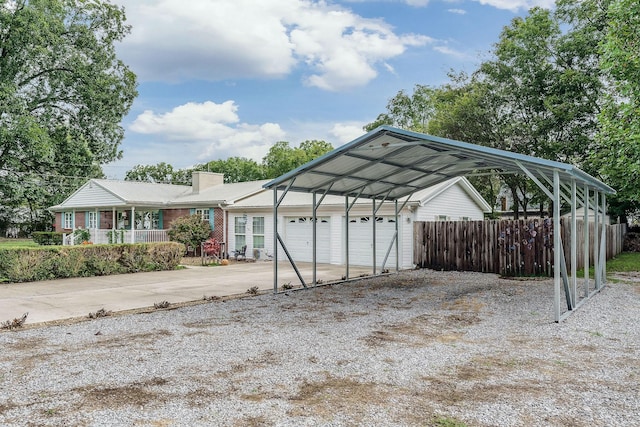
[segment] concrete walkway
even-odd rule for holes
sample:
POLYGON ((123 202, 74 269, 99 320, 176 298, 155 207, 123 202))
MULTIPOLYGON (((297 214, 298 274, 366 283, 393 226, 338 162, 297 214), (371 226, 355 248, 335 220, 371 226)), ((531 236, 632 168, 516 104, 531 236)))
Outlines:
MULTIPOLYGON (((151 307, 156 303, 167 301, 173 304, 201 300, 206 296, 228 296, 246 293, 249 288, 256 286, 262 291, 273 290, 273 262, 240 262, 226 266, 214 267, 190 266, 181 270, 141 273, 8 284, 0 284, 0 322, 17 318, 28 312, 27 324, 84 317, 103 308, 113 312, 151 307)), ((345 266, 318 264, 318 279, 327 282, 340 280, 345 273, 345 266)), ((288 282, 295 286, 301 285, 295 273, 288 263, 279 263, 279 275, 278 286, 288 282)), ((306 282, 310 283, 312 279, 312 269, 310 263, 300 263, 299 267, 306 282)), ((351 266, 350 277, 371 272, 371 268, 351 266)))

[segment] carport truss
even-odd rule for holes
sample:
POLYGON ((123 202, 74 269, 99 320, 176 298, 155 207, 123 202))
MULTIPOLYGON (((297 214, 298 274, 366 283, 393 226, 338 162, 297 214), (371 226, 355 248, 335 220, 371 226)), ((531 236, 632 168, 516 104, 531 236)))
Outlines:
POLYGON ((396 233, 378 270, 376 266, 375 228, 376 220, 372 221, 373 245, 373 274, 385 272, 385 263, 394 245, 396 253, 396 271, 398 271, 398 221, 399 203, 405 203, 413 193, 457 176, 476 176, 498 172, 502 174, 526 174, 553 201, 554 241, 554 320, 559 322, 605 286, 606 270, 605 234, 606 194, 615 194, 615 190, 572 165, 448 139, 382 126, 335 150, 265 184, 264 188, 274 190, 274 292, 278 292, 278 243, 297 274, 303 286, 307 286, 278 231, 277 222, 278 207, 289 191, 304 192, 313 194, 313 285, 317 284, 317 255, 316 211, 327 194, 345 196, 345 223, 346 270, 345 279, 349 279, 348 235, 349 211, 358 198, 371 198, 373 217, 384 202, 395 202, 396 233), (594 287, 589 279, 589 227, 584 227, 584 248, 585 268, 584 283, 579 290, 576 268, 577 246, 576 225, 579 207, 583 207, 583 217, 586 225, 589 219, 589 209, 593 211, 595 221, 593 254, 595 275, 594 287), (571 206, 571 233, 570 240, 571 272, 568 272, 560 230, 560 210, 562 199, 571 206), (563 311, 561 301, 564 293, 567 309, 563 311))

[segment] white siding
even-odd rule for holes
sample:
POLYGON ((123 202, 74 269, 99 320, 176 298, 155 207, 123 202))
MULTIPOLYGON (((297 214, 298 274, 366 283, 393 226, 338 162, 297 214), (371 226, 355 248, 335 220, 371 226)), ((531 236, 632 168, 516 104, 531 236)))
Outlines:
POLYGON ((72 208, 77 207, 85 207, 89 206, 94 207, 104 207, 121 206, 125 204, 122 200, 107 191, 99 186, 91 183, 83 187, 74 195, 64 203, 64 207, 72 208))
POLYGON ((454 185, 427 203, 417 209, 416 216, 416 221, 434 221, 439 216, 446 216, 450 220, 460 220, 464 217, 474 220, 483 220, 484 214, 480 207, 475 202, 459 185, 454 185))

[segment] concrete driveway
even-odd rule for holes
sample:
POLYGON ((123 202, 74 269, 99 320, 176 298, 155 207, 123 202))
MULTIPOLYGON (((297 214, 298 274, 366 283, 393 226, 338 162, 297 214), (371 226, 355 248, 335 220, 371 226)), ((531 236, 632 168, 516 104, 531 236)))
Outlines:
MULTIPOLYGON (((103 308, 113 312, 152 307, 156 303, 166 301, 173 304, 202 300, 204 296, 229 296, 243 294, 250 288, 256 286, 262 291, 273 290, 273 262, 239 262, 227 266, 213 267, 191 266, 181 270, 66 279, 12 284, 0 284, 0 322, 21 317, 24 313, 29 312, 26 324, 54 321, 87 316, 103 308)), ((345 273, 345 267, 338 265, 318 264, 318 277, 324 283, 339 280, 345 273)), ((300 284, 295 272, 288 263, 279 263, 279 285, 289 282, 296 287, 300 284)), ((302 263, 298 265, 307 284, 312 280, 311 263, 302 263)), ((349 276, 354 277, 364 273, 371 273, 371 268, 351 266, 349 276)))

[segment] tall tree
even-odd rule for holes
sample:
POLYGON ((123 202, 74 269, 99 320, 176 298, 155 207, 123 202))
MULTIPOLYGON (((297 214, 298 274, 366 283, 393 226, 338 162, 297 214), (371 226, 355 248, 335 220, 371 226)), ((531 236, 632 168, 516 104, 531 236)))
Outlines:
POLYGON ((267 154, 263 159, 263 164, 265 171, 265 178, 275 178, 288 172, 316 158, 333 150, 333 146, 325 141, 313 140, 308 140, 301 143, 299 147, 291 147, 288 142, 284 141, 278 142, 272 146, 267 154))
POLYGON ((116 57, 114 45, 129 33, 123 9, 104 1, 60 0, 16 0, 0 2, 0 119, 0 172, 5 178, 0 186, 0 196, 5 204, 16 206, 30 206, 34 212, 44 212, 44 208, 57 202, 87 177, 102 176, 100 165, 118 159, 121 154, 118 148, 124 135, 120 121, 128 111, 136 95, 136 76, 116 57), (33 184, 15 189, 14 182, 33 184))
POLYGON ((174 169, 173 166, 164 162, 162 162, 155 165, 137 165, 126 173, 125 180, 150 182, 155 183, 162 183, 182 185, 190 185, 191 177, 191 173, 184 170, 174 169))
POLYGON ((602 44, 602 66, 610 81, 613 91, 608 97, 600 118, 602 126, 598 141, 598 150, 593 153, 593 164, 598 168, 602 175, 619 193, 608 201, 614 214, 624 216, 640 209, 640 50, 637 45, 640 38, 640 10, 636 1, 628 0, 619 0, 611 3, 608 10, 609 22, 605 39, 602 44))
POLYGON ((220 173, 224 173, 224 183, 232 183, 259 180, 264 179, 264 168, 259 164, 256 161, 242 157, 232 157, 222 160, 214 160, 202 165, 198 165, 193 169, 220 173))
POLYGON ((386 107, 388 111, 379 115, 374 122, 368 124, 363 128, 367 131, 370 131, 382 125, 388 125, 418 132, 426 132, 429 121, 435 112, 435 107, 433 103, 434 88, 426 85, 417 84, 410 95, 403 90, 399 91, 394 97, 389 100, 386 107))

